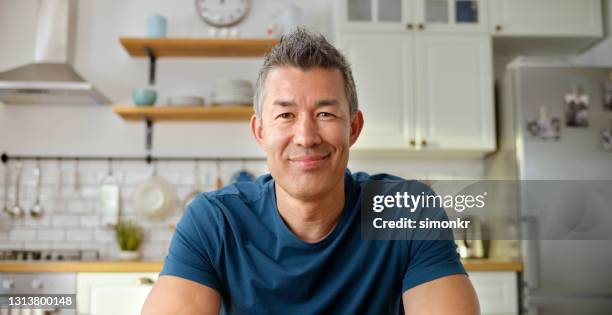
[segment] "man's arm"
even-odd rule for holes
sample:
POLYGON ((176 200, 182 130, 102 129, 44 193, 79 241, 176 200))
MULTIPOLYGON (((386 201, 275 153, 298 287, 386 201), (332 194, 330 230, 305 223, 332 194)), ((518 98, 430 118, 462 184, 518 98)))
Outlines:
POLYGON ((440 315, 450 314, 457 315, 476 315, 480 314, 480 309, 477 297, 474 288, 466 275, 450 275, 426 282, 410 289, 403 293, 403 304, 405 313, 412 315, 427 315, 431 314, 440 315))
POLYGON ((187 315, 218 315, 220 310, 220 305, 221 299, 219 294, 216 290, 189 280, 173 276, 160 276, 146 300, 141 313, 143 315, 164 315, 168 314, 187 315))

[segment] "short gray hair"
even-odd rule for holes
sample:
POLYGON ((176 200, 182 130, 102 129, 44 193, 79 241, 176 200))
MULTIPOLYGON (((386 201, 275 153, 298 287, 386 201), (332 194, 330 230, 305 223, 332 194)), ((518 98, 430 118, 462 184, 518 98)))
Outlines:
POLYGON ((353 118, 358 113, 358 102, 355 83, 351 71, 350 65, 340 51, 333 46, 322 34, 308 31, 302 28, 298 29, 281 37, 280 41, 266 56, 259 73, 255 88, 253 106, 257 117, 261 122, 265 83, 269 71, 275 67, 290 66, 306 70, 319 67, 329 69, 337 69, 342 73, 344 80, 344 89, 349 105, 350 118, 353 118))

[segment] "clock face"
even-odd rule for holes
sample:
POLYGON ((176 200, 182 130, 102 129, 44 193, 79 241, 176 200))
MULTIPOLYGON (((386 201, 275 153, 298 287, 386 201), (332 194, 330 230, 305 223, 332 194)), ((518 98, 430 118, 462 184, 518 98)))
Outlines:
POLYGON ((245 17, 248 12, 250 0, 196 0, 196 6, 198 13, 206 23, 215 26, 230 26, 238 23, 245 17))

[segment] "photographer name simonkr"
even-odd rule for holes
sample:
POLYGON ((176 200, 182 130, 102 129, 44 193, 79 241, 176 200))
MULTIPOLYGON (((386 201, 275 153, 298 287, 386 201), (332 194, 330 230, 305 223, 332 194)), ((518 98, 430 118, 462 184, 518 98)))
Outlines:
POLYGON ((469 220, 464 220, 460 218, 456 218, 455 220, 430 220, 428 217, 424 220, 418 220, 403 218, 396 220, 385 220, 381 218, 377 218, 373 220, 373 224, 374 228, 379 229, 426 229, 467 229, 471 221, 469 220))

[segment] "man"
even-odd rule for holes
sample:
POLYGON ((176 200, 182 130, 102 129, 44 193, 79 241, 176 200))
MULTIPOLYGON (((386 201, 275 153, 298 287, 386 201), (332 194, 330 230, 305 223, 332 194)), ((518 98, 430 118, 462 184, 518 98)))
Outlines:
MULTIPOLYGON (((271 175, 262 176, 254 183, 239 183, 200 196, 188 207, 175 232, 162 273, 145 303, 142 314, 218 314, 222 310, 228 314, 419 314, 478 314, 478 301, 457 255, 453 241, 370 241, 360 239, 359 206, 361 184, 375 178, 363 173, 352 174, 346 169, 350 146, 356 142, 364 124, 362 113, 358 111, 355 87, 350 68, 342 55, 321 36, 300 29, 283 37, 266 58, 257 82, 254 103, 256 113, 251 120, 252 134, 265 152, 271 175)), ((387 175, 376 175, 382 180, 387 175)))

